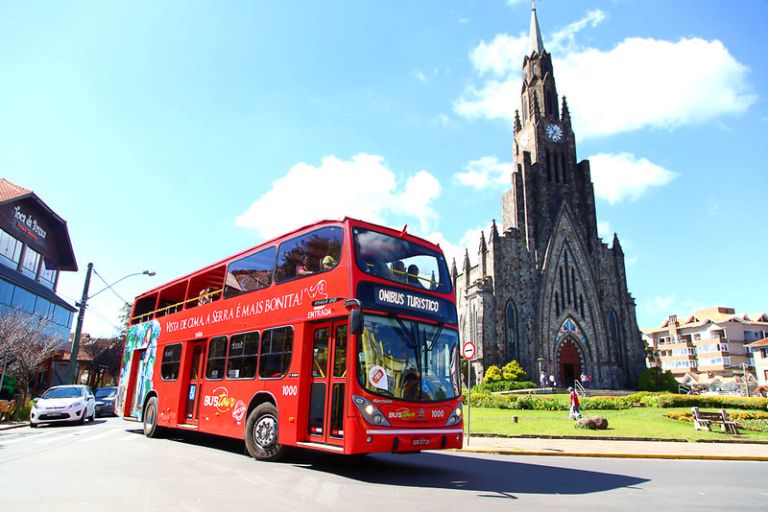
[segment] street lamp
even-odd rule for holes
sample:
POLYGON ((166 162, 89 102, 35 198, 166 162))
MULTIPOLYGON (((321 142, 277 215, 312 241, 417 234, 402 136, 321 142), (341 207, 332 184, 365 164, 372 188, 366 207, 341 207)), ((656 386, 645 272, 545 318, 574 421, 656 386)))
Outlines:
POLYGON ((157 273, 147 270, 126 275, 99 291, 89 297, 88 294, 91 276, 93 269, 93 263, 89 263, 81 299, 81 301, 75 305, 79 306, 79 311, 70 356, 68 371, 68 383, 76 384, 78 370, 77 358, 82 327, 87 301, 106 290, 111 289, 114 285, 131 276, 142 275, 154 276, 157 273))

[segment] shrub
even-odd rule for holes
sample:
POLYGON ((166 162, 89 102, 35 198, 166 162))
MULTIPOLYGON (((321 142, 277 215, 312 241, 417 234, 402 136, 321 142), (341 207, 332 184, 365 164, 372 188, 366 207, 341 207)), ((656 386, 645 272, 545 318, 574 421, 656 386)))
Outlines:
POLYGON ((746 409, 750 410, 765 409, 768 404, 768 399, 755 397, 716 396, 690 395, 683 395, 666 393, 652 396, 642 399, 643 403, 650 407, 668 408, 677 407, 688 407, 737 409, 746 409))
POLYGON ((626 397, 593 397, 589 398, 584 398, 580 401, 582 409, 601 410, 614 410, 627 409, 631 408, 633 402, 626 397))
POLYGON ((490 393, 497 392, 536 388, 537 387, 533 382, 527 381, 520 381, 522 382, 514 381, 503 380, 496 382, 491 382, 473 386, 472 390, 474 391, 490 393))
POLYGON ((486 371, 483 379, 483 383, 497 382, 502 380, 502 373, 501 369, 497 366, 491 364, 486 371))
POLYGON ((515 360, 510 360, 502 369, 502 376, 504 380, 509 381, 523 381, 528 376, 519 363, 515 360))
POLYGON ((20 406, 16 406, 12 414, 12 419, 19 421, 25 421, 29 419, 31 410, 33 405, 33 401, 29 401, 24 405, 20 406))

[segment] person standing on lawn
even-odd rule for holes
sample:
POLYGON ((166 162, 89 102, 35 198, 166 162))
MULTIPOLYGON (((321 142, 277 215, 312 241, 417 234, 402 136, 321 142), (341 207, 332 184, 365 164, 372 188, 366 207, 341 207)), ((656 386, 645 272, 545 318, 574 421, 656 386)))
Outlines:
POLYGON ((569 394, 570 412, 569 417, 572 419, 579 419, 583 416, 580 412, 580 404, 578 395, 573 387, 569 387, 568 390, 569 394))

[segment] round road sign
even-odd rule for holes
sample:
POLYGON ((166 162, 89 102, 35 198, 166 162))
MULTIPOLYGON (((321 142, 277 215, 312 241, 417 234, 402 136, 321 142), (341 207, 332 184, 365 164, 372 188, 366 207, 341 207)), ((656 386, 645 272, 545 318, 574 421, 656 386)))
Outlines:
POLYGON ((462 352, 465 359, 470 360, 475 356, 476 352, 476 348, 473 342, 467 342, 463 345, 462 352))

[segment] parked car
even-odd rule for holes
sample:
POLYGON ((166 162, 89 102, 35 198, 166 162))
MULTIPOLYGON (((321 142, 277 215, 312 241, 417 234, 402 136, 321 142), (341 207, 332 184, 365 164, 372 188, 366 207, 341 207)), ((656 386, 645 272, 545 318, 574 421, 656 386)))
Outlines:
POLYGON ((39 398, 34 399, 30 415, 30 426, 34 428, 43 423, 76 422, 81 424, 87 419, 92 422, 95 418, 95 398, 89 387, 82 385, 65 385, 51 387, 39 398))
POLYGON ((117 388, 115 387, 103 387, 95 390, 95 410, 96 416, 110 415, 115 416, 115 403, 117 388))

